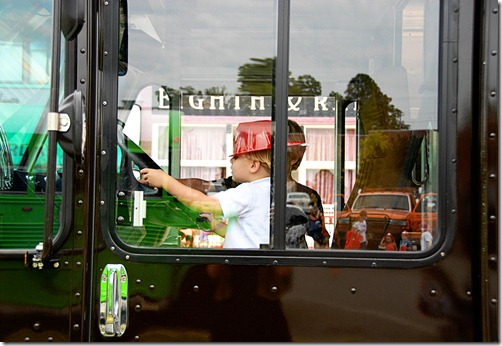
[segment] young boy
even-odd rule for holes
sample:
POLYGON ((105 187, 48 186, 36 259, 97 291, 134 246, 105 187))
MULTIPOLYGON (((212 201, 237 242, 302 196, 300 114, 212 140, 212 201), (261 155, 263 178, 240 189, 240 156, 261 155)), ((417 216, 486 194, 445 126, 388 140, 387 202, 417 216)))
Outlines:
POLYGON ((367 241, 366 237, 367 225, 366 221, 367 217, 367 213, 366 210, 361 210, 361 211, 356 222, 353 224, 352 228, 356 230, 361 235, 360 248, 361 249, 367 249, 367 241))
MULTIPOLYGON (((306 140, 305 135, 300 125, 294 120, 288 119, 288 172, 287 193, 294 192, 305 192, 310 196, 313 206, 319 210, 319 225, 313 229, 308 226, 307 234, 314 238, 314 248, 329 248, 329 243, 330 235, 326 229, 324 219, 324 212, 321 198, 318 192, 311 188, 301 184, 294 180, 292 176, 292 171, 296 170, 300 165, 306 150, 306 140)), ((196 178, 191 178, 177 179, 182 183, 205 193, 222 191, 230 188, 234 188, 239 185, 229 175, 229 177, 211 181, 207 181, 196 178)), ((301 233, 297 227, 295 232, 289 230, 291 226, 297 225, 301 218, 286 219, 287 228, 286 243, 287 248, 307 248, 307 243, 305 239, 306 232, 301 233)), ((216 229, 215 232, 218 233, 220 229, 216 229)))
POLYGON ((409 235, 407 231, 403 231, 401 234, 401 239, 399 247, 399 251, 412 251, 413 247, 411 240, 409 240, 409 235))
POLYGON ((214 232, 225 237, 224 248, 260 248, 261 244, 269 244, 270 234, 270 179, 272 138, 271 133, 271 122, 266 120, 238 124, 237 134, 234 144, 234 153, 231 159, 231 167, 234 181, 242 184, 235 187, 210 196, 181 183, 161 170, 145 168, 141 170, 142 178, 139 182, 152 187, 162 188, 189 207, 204 213, 210 213, 214 232), (213 220, 221 217, 228 220, 228 227, 219 227, 220 223, 213 220))
POLYGON ((419 227, 420 231, 422 232, 421 237, 420 243, 421 247, 421 251, 424 251, 431 247, 432 243, 433 237, 431 233, 430 228, 427 222, 422 222, 419 227))

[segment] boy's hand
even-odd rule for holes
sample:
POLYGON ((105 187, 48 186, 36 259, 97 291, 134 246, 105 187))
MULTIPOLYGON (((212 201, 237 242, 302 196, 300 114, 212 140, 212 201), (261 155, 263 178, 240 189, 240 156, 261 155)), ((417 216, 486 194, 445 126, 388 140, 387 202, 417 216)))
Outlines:
POLYGON ((227 223, 218 218, 214 217, 212 213, 203 212, 199 214, 201 218, 206 220, 210 223, 210 227, 211 231, 222 237, 225 237, 226 233, 227 225, 227 223))
POLYGON ((145 168, 140 171, 141 175, 141 180, 140 178, 139 182, 148 186, 158 188, 162 188, 165 180, 165 177, 166 173, 159 169, 155 169, 145 168))

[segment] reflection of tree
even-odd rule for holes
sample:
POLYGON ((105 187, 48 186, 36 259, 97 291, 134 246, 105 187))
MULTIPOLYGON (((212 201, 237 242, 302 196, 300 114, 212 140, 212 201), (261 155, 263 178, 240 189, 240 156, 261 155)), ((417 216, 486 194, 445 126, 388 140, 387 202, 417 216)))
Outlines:
POLYGON ((226 95, 226 88, 225 86, 217 87, 219 86, 216 86, 212 87, 205 89, 204 94, 207 95, 226 95))
POLYGON ((360 161, 355 186, 348 202, 351 204, 358 190, 370 187, 398 187, 413 186, 411 180, 409 162, 415 162, 418 151, 413 144, 417 135, 409 131, 409 127, 402 119, 403 113, 391 103, 392 99, 383 93, 374 80, 366 74, 357 74, 349 83, 345 92, 346 103, 357 101, 358 107, 358 132, 360 143, 358 154, 360 161))
POLYGON ((240 66, 238 70, 238 77, 237 81, 241 83, 238 90, 244 94, 253 95, 272 95, 272 79, 275 62, 275 58, 266 58, 262 59, 256 58, 251 58, 252 63, 246 63, 240 66))
MULTIPOLYGON (((238 88, 239 95, 266 96, 272 96, 273 90, 273 77, 276 58, 250 58, 251 62, 241 65, 238 69, 238 77, 237 81, 241 84, 238 88)), ((322 91, 321 83, 310 75, 301 75, 296 78, 289 77, 289 96, 316 96, 321 95, 322 91)), ((172 100, 179 99, 181 95, 216 96, 227 96, 228 94, 226 86, 212 86, 202 90, 197 90, 191 86, 180 87, 179 89, 174 89, 164 85, 162 87, 172 100)), ((156 92, 158 99, 159 94, 156 92)), ((291 71, 288 75, 291 76, 291 71)))
POLYGON ((382 132, 373 132, 365 138, 361 143, 361 149, 360 151, 365 153, 365 158, 373 158, 384 157, 386 152, 389 150, 389 146, 388 139, 382 132))
POLYGON ((375 81, 371 77, 366 74, 357 74, 349 83, 346 90, 346 99, 353 101, 358 101, 359 105, 360 117, 362 123, 364 134, 372 130, 409 129, 409 125, 406 125, 401 119, 403 112, 391 104, 392 99, 386 95, 382 93, 375 81))
POLYGON ((302 75, 297 78, 298 79, 292 78, 289 79, 289 96, 316 96, 321 95, 322 91, 321 84, 320 82, 310 75, 302 75))
MULTIPOLYGON (((239 67, 238 80, 241 84, 238 91, 248 95, 272 95, 273 89, 273 84, 272 82, 276 58, 266 58, 262 59, 256 58, 250 58, 251 62, 244 64, 239 67)), ((314 96, 321 95, 322 92, 321 83, 310 75, 302 75, 297 78, 291 77, 292 73, 289 71, 289 90, 288 94, 291 96, 314 96)))
MULTIPOLYGON (((191 86, 181 87, 179 88, 181 89, 174 89, 170 87, 164 85, 160 87, 163 88, 165 92, 169 97, 172 103, 173 102, 175 106, 175 108, 178 103, 182 94, 191 95, 202 95, 202 92, 200 91, 197 92, 195 88, 191 86)), ((161 103, 160 102, 160 96, 158 91, 155 92, 157 98, 157 102, 161 103)))
POLYGON ((341 104, 343 103, 344 99, 343 95, 337 92, 333 91, 331 91, 329 95, 329 96, 334 98, 341 104))

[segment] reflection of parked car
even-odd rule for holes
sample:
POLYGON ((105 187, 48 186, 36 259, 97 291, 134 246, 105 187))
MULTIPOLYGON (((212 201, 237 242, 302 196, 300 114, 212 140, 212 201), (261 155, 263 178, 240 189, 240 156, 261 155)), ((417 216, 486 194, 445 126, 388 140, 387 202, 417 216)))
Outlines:
POLYGON ((303 192, 291 192, 287 194, 287 204, 294 205, 298 206, 302 208, 304 212, 308 213, 310 210, 310 205, 311 201, 310 197, 307 193, 303 192))
POLYGON ((402 231, 408 231, 412 242, 419 248, 421 231, 419 229, 419 224, 423 221, 427 222, 433 231, 433 236, 437 225, 437 194, 433 193, 423 194, 418 201, 415 198, 414 190, 373 190, 365 190, 356 197, 352 206, 347 206, 347 210, 340 212, 335 230, 340 238, 340 245, 345 244, 345 234, 358 217, 361 210, 366 210, 368 214, 367 221, 367 233, 368 249, 377 249, 378 243, 386 233, 391 233, 398 243, 402 231))

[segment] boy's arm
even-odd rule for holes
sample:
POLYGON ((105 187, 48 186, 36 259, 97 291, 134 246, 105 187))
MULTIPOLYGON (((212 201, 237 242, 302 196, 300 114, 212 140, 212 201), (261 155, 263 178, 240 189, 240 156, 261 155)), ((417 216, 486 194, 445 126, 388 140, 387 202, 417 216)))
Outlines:
POLYGON ((142 178, 138 181, 141 183, 153 187, 162 188, 179 200, 181 202, 191 208, 203 212, 208 212, 220 216, 222 215, 222 210, 218 199, 207 195, 197 190, 191 188, 179 182, 175 179, 161 170, 146 168, 140 171, 142 178))
POLYGON ((210 222, 211 226, 211 232, 213 232, 218 235, 222 237, 226 237, 227 226, 228 226, 226 222, 218 218, 215 218, 212 213, 201 212, 200 216, 205 218, 210 222))
POLYGON ((188 186, 194 189, 202 192, 206 194, 208 193, 206 192, 212 192, 215 190, 213 184, 209 181, 197 178, 185 178, 181 179, 175 179, 180 182, 184 185, 188 186))

